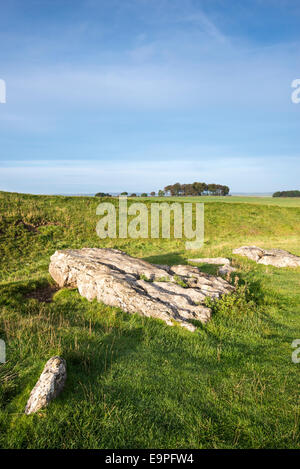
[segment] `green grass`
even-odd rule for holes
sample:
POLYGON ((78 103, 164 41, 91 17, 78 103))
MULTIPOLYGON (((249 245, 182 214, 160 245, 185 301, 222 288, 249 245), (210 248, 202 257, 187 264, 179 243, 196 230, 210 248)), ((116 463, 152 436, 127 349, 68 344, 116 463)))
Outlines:
MULTIPOLYGON (((0 366, 0 448, 300 448, 300 432, 299 366, 291 362, 291 342, 300 336, 300 269, 280 269, 256 264, 246 259, 232 255, 232 249, 245 244, 284 248, 300 256, 300 207, 287 205, 289 201, 277 199, 274 205, 244 198, 205 198, 205 245, 199 252, 184 251, 184 240, 134 240, 126 239, 100 240, 95 233, 97 199, 90 197, 34 196, 0 192, 0 336, 7 342, 7 363, 0 366), (196 333, 165 325, 162 321, 127 314, 94 301, 90 303, 79 295, 76 290, 63 289, 56 292, 52 302, 45 303, 31 297, 33 292, 40 292, 53 283, 48 273, 49 257, 58 248, 104 247, 119 247, 132 255, 157 263, 186 263, 189 257, 228 256, 236 267, 240 285, 237 294, 213 304, 213 319, 206 325, 199 324, 196 333), (24 416, 24 408, 30 392, 47 360, 56 353, 67 359, 68 378, 65 390, 48 408, 32 416, 24 416)), ((214 274, 216 266, 201 265, 200 269, 214 274)))
MULTIPOLYGON (((203 196, 201 197, 180 197, 179 201, 180 200, 186 201, 195 201, 196 198, 200 202, 208 203, 210 202, 235 203, 242 203, 264 205, 274 205, 284 207, 300 207, 300 197, 283 198, 279 198, 256 196, 203 196)), ((178 198, 174 197, 168 197, 168 200, 178 200, 178 198)), ((155 198, 161 201, 166 199, 160 198, 155 198)))

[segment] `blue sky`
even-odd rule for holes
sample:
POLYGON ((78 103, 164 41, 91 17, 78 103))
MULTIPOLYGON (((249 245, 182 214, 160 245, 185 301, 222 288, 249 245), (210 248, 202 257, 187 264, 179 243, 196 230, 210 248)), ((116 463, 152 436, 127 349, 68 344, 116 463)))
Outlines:
POLYGON ((232 192, 265 192, 300 188, 300 106, 291 102, 291 82, 300 76, 300 0, 25 0, 11 0, 1 3, 0 32, 0 78, 7 82, 7 103, 0 105, 0 190, 37 193, 82 193, 157 190, 177 181, 188 183, 196 180, 230 185, 232 192))

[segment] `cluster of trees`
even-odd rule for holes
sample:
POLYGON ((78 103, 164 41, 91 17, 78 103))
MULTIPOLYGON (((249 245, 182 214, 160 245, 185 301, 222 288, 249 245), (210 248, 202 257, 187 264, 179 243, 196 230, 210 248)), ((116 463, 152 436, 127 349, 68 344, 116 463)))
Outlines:
POLYGON ((273 194, 273 197, 300 197, 300 191, 298 190, 292 190, 290 191, 278 191, 273 194))
MULTIPOLYGON (((139 196, 135 193, 131 193, 129 196, 128 192, 122 192, 120 195, 132 197, 137 197, 139 196)), ((148 195, 147 193, 143 193, 142 192, 141 197, 147 197, 148 195)), ((155 196, 155 192, 151 192, 151 194, 149 194, 155 196)))
MULTIPOLYGON (((229 187, 225 185, 215 184, 207 184, 203 182, 195 182, 191 184, 181 184, 177 182, 175 184, 166 186, 164 190, 160 190, 157 192, 158 197, 169 196, 200 196, 207 195, 224 196, 228 195, 230 191, 229 187)), ((124 191, 119 195, 133 197, 138 197, 136 193, 129 194, 124 191)), ((112 195, 101 192, 96 194, 97 197, 110 197, 112 195)), ((152 198, 157 194, 154 190, 149 194, 152 198)), ((147 197, 148 195, 147 193, 142 193, 140 197, 147 197)), ((298 191, 290 191, 293 192, 300 192, 298 191)), ((278 196, 274 194, 273 197, 278 196)))
POLYGON ((225 196, 229 194, 230 190, 228 186, 217 184, 207 184, 203 182, 195 182, 191 184, 181 184, 177 182, 176 184, 166 186, 164 189, 165 194, 173 196, 195 196, 210 195, 225 196))
POLYGON ((94 195, 97 197, 111 197, 111 195, 107 193, 99 192, 94 195))

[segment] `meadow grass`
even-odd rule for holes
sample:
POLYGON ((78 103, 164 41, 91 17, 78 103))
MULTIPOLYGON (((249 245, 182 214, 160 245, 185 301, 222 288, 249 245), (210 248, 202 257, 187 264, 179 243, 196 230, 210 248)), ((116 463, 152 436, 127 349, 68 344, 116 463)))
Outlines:
MULTIPOLYGON (((300 197, 284 197, 280 198, 276 197, 254 196, 212 196, 190 197, 187 196, 178 198, 174 197, 168 197, 168 200, 172 200, 176 201, 181 200, 187 202, 195 202, 195 201, 207 203, 212 202, 231 203, 243 203, 259 205, 274 205, 284 207, 300 207, 300 197)), ((156 197, 161 201, 166 199, 156 197)))
MULTIPOLYGON (((200 251, 185 251, 184 240, 164 239, 99 239, 95 231, 97 221, 96 208, 101 200, 91 197, 35 196, 0 192, 0 336, 7 343, 7 362, 0 367, 0 447, 5 448, 299 448, 300 401, 299 396, 299 366, 291 361, 291 342, 300 337, 300 300, 299 277, 300 269, 281 269, 260 265, 232 254, 232 248, 253 243, 263 247, 279 247, 300 255, 300 206, 289 206, 278 199, 275 205, 243 200, 205 198, 205 244, 200 251), (206 325, 199 324, 195 333, 166 325, 161 321, 130 314, 81 297, 75 289, 62 289, 55 292, 51 302, 39 301, 54 283, 48 273, 49 257, 57 248, 114 247, 151 262, 170 264, 186 263, 190 257, 228 256, 237 270, 239 287, 237 293, 212 303, 213 319, 206 325), (30 392, 48 359, 57 353, 67 359, 68 375, 66 387, 61 396, 36 415, 24 416, 24 408, 30 392)), ((217 266, 201 265, 200 270, 216 274, 217 266)))

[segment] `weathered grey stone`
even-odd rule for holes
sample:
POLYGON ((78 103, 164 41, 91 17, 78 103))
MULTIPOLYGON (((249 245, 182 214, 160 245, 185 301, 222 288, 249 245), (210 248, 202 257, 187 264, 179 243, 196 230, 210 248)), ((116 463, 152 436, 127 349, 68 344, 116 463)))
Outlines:
POLYGON ((204 296, 208 296, 216 298, 225 293, 229 293, 235 289, 227 282, 220 277, 218 277, 201 272, 199 272, 198 268, 194 266, 184 265, 176 265, 171 267, 173 273, 180 277, 188 287, 195 288, 199 289, 204 296))
POLYGON ((236 268, 233 267, 227 264, 226 264, 222 266, 218 269, 218 274, 224 276, 232 273, 236 271, 236 268))
POLYGON ((243 246, 239 248, 233 250, 233 254, 237 254, 248 257, 248 258, 257 262, 263 255, 264 251, 264 250, 258 247, 254 246, 243 246))
POLYGON ((211 313, 210 309, 208 307, 198 304, 204 301, 205 297, 199 290, 199 293, 196 289, 190 288, 183 288, 179 285, 169 282, 146 282, 143 280, 136 281, 146 292, 150 297, 169 305, 174 311, 174 319, 180 321, 183 319, 196 319, 202 322, 206 322, 210 319, 211 313))
POLYGON ((72 250, 56 251, 51 260, 49 271, 56 282, 61 286, 76 286, 80 294, 90 300, 95 299, 111 306, 118 307, 127 312, 139 314, 164 320, 167 324, 172 325, 176 322, 192 331, 196 328, 188 321, 195 319, 205 322, 210 318, 211 311, 203 304, 207 296, 216 298, 233 291, 234 287, 221 278, 199 272, 198 267, 186 266, 157 266, 130 256, 120 250, 112 249, 85 248, 80 250, 72 250))
POLYGON ((234 254, 238 254, 249 258, 255 261, 259 264, 270 265, 277 267, 296 267, 300 266, 300 257, 294 255, 284 250, 278 249, 273 249, 267 250, 254 246, 243 246, 233 251, 234 254))
POLYGON ((200 258, 188 259, 189 262, 200 263, 204 263, 216 265, 221 265, 230 264, 230 260, 226 258, 221 257, 218 257, 214 258, 200 258))
POLYGON ((25 414, 29 415, 48 405, 62 390, 65 384, 67 375, 66 368, 66 364, 65 360, 57 356, 54 356, 48 360, 38 381, 32 391, 28 400, 25 410, 25 414))

